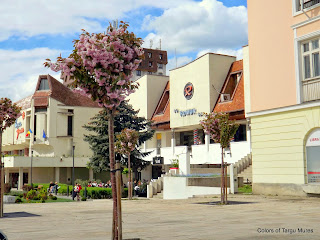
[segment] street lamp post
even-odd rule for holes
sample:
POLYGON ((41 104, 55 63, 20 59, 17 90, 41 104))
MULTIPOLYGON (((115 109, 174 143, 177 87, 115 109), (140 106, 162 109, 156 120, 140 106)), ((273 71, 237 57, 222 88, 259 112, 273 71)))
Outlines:
POLYGON ((75 188, 74 183, 74 174, 75 176, 74 171, 74 153, 75 147, 73 144, 72 149, 73 162, 72 177, 72 183, 73 187, 72 192, 72 200, 74 200, 74 186, 75 188))
POLYGON ((32 167, 33 159, 33 150, 31 150, 31 166, 30 173, 31 177, 30 175, 31 185, 32 190, 33 188, 32 174, 32 170, 33 166, 32 167))

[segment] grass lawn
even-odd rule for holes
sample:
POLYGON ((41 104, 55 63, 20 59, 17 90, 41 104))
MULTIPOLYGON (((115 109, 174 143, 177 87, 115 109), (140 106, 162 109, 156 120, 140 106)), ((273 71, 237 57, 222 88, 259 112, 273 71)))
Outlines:
POLYGON ((252 192, 252 186, 250 185, 244 185, 243 187, 239 187, 238 190, 239 193, 247 194, 251 194, 252 192))
MULTIPOLYGON (((46 203, 59 202, 73 202, 73 200, 62 198, 57 198, 57 200, 48 199, 44 202, 46 203)), ((39 200, 30 200, 30 202, 27 202, 27 200, 23 198, 22 197, 22 202, 20 203, 41 203, 41 201, 39 200)))

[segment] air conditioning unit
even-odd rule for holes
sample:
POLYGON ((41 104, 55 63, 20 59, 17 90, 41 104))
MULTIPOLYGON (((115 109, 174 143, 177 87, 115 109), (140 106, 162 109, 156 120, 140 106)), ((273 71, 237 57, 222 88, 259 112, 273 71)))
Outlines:
POLYGON ((231 97, 230 99, 230 94, 221 94, 220 101, 221 102, 230 101, 231 97))

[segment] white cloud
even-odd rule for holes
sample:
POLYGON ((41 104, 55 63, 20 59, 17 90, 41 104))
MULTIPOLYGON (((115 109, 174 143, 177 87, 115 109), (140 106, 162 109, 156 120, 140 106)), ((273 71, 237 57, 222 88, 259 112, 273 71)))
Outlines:
POLYGON ((234 7, 227 7, 217 0, 203 0, 200 2, 188 2, 182 5, 166 9, 162 15, 158 17, 154 17, 149 15, 144 18, 143 30, 153 31, 145 39, 147 46, 150 39, 154 39, 154 42, 158 42, 161 38, 163 48, 169 51, 173 51, 176 49, 178 53, 186 53, 192 51, 199 51, 199 49, 208 49, 212 48, 217 49, 235 49, 247 44, 247 10, 244 6, 234 7))
POLYGON ((44 74, 49 74, 59 80, 60 74, 52 71, 50 69, 44 68, 43 64, 46 58, 50 58, 53 60, 62 52, 58 50, 54 50, 46 48, 36 48, 36 49, 16 51, 12 50, 0 50, 0 60, 1 64, 0 71, 0 97, 8 97, 15 101, 19 100, 23 98, 32 94, 35 90, 36 83, 39 75, 44 74))
POLYGON ((212 53, 223 54, 232 56, 236 56, 237 58, 237 60, 239 60, 243 58, 243 52, 242 48, 237 50, 230 49, 226 49, 218 48, 216 49, 208 49, 202 50, 197 54, 197 58, 207 53, 212 53))
POLYGON ((192 61, 193 59, 191 57, 185 56, 181 56, 183 57, 172 58, 168 59, 168 63, 166 67, 167 73, 165 74, 169 75, 169 70, 171 70, 177 67, 183 66, 184 65, 192 61))
POLYGON ((89 1, 83 0, 72 1, 60 0, 53 1, 43 0, 1 0, 0 17, 0 41, 8 39, 12 36, 27 37, 43 34, 66 34, 78 32, 83 28, 90 32, 105 31, 98 20, 110 20, 124 17, 127 12, 140 8, 144 6, 153 7, 164 9, 177 6, 185 2, 189 2, 192 0, 168 0, 160 1, 138 0, 93 0, 89 1))

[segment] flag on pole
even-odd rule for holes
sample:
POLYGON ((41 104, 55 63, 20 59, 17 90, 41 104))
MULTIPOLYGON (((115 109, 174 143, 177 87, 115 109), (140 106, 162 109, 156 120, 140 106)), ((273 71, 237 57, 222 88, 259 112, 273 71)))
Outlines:
POLYGON ((43 138, 46 139, 47 137, 45 131, 43 129, 43 138))
POLYGON ((29 129, 26 135, 27 138, 31 133, 33 133, 31 129, 29 129))

